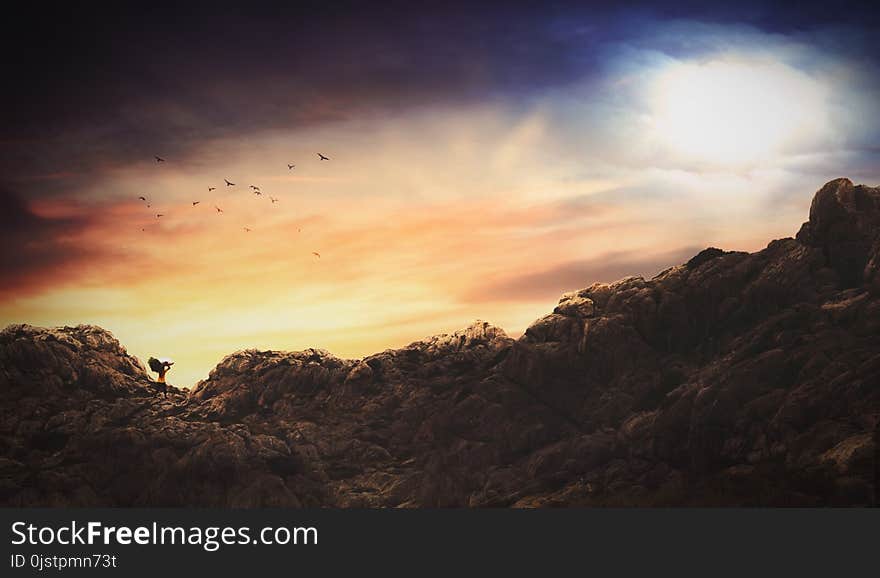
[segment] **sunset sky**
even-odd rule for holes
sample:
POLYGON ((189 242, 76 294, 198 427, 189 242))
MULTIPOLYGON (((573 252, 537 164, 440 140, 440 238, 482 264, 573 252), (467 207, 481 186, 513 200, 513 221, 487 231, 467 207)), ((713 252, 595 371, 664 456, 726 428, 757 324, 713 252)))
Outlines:
POLYGON ((226 354, 242 348, 281 349, 325 348, 340 356, 358 357, 485 319, 518 336, 533 320, 552 310, 560 293, 633 274, 651 276, 709 246, 752 251, 797 232, 816 188, 839 175, 870 185, 880 184, 880 43, 876 41, 877 16, 850 3, 799 3, 797 11, 762 3, 677 4, 514 3, 477 9, 451 3, 319 3, 270 8, 251 2, 229 9, 212 2, 184 9, 153 2, 130 8, 81 7, 11 13, 4 39, 4 122, 0 128, 1 326, 18 322, 46 326, 89 323, 106 327, 142 361, 152 355, 176 359, 169 383, 193 386, 226 354))

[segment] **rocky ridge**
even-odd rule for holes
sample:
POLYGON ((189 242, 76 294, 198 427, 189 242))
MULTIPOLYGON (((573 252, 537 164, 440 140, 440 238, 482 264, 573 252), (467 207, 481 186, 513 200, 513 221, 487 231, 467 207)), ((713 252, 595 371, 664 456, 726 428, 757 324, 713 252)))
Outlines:
POLYGON ((156 396, 144 367, 105 330, 89 326, 44 329, 19 325, 0 331, 0 503, 11 506, 322 506, 339 507, 677 505, 864 505, 876 503, 878 430, 880 419, 880 190, 837 179, 816 192, 809 217, 795 238, 777 240, 753 255, 711 248, 649 280, 633 277, 563 295, 553 312, 532 324, 517 341, 486 322, 357 360, 341 359, 323 350, 288 352, 247 350, 230 354, 189 393, 172 388, 168 400, 156 396))

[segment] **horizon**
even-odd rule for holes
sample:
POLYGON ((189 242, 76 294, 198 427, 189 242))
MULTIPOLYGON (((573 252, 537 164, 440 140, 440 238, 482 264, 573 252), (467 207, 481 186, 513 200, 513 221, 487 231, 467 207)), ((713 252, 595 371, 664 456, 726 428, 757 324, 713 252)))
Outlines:
POLYGON ((241 349, 296 351, 312 347, 355 359, 486 320, 514 337, 552 309, 562 293, 632 275, 650 277, 708 247, 755 252, 774 239, 793 236, 807 217, 813 192, 840 175, 873 187, 880 183, 877 109, 880 102, 880 49, 866 31, 877 17, 851 3, 829 15, 821 4, 804 3, 797 15, 759 1, 733 7, 705 4, 667 8, 655 3, 588 6, 564 3, 513 3, 504 8, 433 4, 421 11, 392 3, 373 10, 355 3, 348 11, 309 4, 291 10, 220 6, 207 15, 183 11, 172 26, 159 9, 64 7, 54 24, 20 6, 5 54, 15 54, 28 38, 40 38, 27 63, 7 63, 22 87, 3 96, 8 117, 0 136, 3 274, 0 286, 0 327, 16 323, 46 326, 89 324, 106 328, 141 362, 152 356, 175 359, 168 383, 191 388, 226 355, 241 349))
MULTIPOLYGON (((548 314, 558 302, 558 298, 548 305, 547 311, 539 315, 520 330, 511 331, 504 327, 480 318, 475 318, 459 327, 448 331, 439 331, 409 340, 404 343, 389 346, 381 349, 365 353, 346 356, 321 347, 311 346, 296 350, 289 350, 274 348, 241 347, 223 354, 205 375, 188 384, 171 384, 182 389, 191 389, 195 387, 202 381, 208 378, 208 373, 221 363, 226 357, 242 351, 269 351, 287 353, 302 351, 309 349, 323 350, 342 359, 356 360, 363 359, 387 350, 401 349, 418 342, 442 335, 452 334, 466 329, 478 323, 486 323, 502 330, 511 338, 516 339, 520 338, 531 323, 548 314)), ((21 321, 21 324, 47 328, 72 327, 79 325, 93 326, 108 331, 130 355, 139 360, 149 375, 150 371, 144 358, 128 350, 125 342, 117 336, 112 329, 95 324, 85 323, 76 323, 64 325, 46 326, 21 321)), ((668 267, 651 274, 624 274, 617 278, 597 281, 612 284, 620 280, 633 276, 642 277, 649 280, 668 269, 668 267)), ((748 252, 758 251, 775 240, 794 237, 793 233, 792 235, 770 239, 763 246, 748 252)), ((691 257, 686 257, 680 262, 672 263, 669 267, 684 265, 691 257)), ((159 357, 160 361, 176 361, 169 357, 159 357)), ((691 258, 701 251, 713 247, 704 247, 695 251, 691 258)), ((8 323, 4 328, 10 327, 16 323, 8 323)), ((587 287, 579 287, 571 291, 576 291, 587 287)), ((726 252, 736 249, 721 249, 726 252)), ((853 183, 858 186, 864 183, 853 183)), ((189 371, 187 375, 193 374, 189 371)))

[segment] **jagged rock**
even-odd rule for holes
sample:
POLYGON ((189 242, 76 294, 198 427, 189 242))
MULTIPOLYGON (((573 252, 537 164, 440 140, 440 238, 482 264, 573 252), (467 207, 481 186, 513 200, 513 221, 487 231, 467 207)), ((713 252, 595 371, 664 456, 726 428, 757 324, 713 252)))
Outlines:
POLYGON ((563 295, 554 311, 555 314, 570 316, 585 317, 591 317, 594 313, 594 302, 582 291, 577 292, 567 293, 563 295))
POLYGON ((97 327, 85 325, 47 329, 24 325, 12 325, 0 332, 0 387, 7 388, 22 384, 32 384, 52 392, 62 389, 85 389, 101 395, 113 395, 137 392, 141 385, 138 380, 147 376, 145 369, 139 360, 128 355, 126 351, 108 331, 97 327))
POLYGON ((711 247, 702 251, 688 261, 685 266, 688 268, 695 268, 724 254, 724 251, 717 248, 711 247))
POLYGON ((880 266, 880 189, 854 185, 849 179, 841 178, 828 183, 815 194, 810 210, 810 220, 803 225, 797 238, 804 243, 822 249, 830 266, 836 270, 845 286, 854 287, 866 282, 871 286, 877 279, 877 273, 880 266))
POLYGON ((246 350, 230 354, 188 394, 171 388, 168 400, 158 397, 143 367, 104 329, 86 326, 51 329, 12 325, 0 333, 0 501, 5 505, 113 505, 257 507, 676 505, 865 505, 875 503, 880 384, 880 193, 839 178, 820 189, 797 239, 779 239, 753 255, 711 248, 649 280, 633 277, 565 294, 553 312, 532 324, 518 341, 486 322, 357 360, 340 359, 323 350, 288 352, 246 350))

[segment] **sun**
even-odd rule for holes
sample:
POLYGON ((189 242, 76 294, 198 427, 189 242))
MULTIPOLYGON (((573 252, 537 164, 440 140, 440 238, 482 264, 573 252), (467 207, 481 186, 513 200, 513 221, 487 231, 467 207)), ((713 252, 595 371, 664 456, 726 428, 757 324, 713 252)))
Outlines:
POLYGON ((650 122, 654 140, 668 152, 685 161, 719 165, 751 164, 773 159, 784 153, 802 149, 824 132, 827 116, 827 88, 820 80, 780 62, 770 61, 759 62, 733 59, 721 59, 692 63, 677 63, 666 67, 655 76, 649 91, 650 122))

